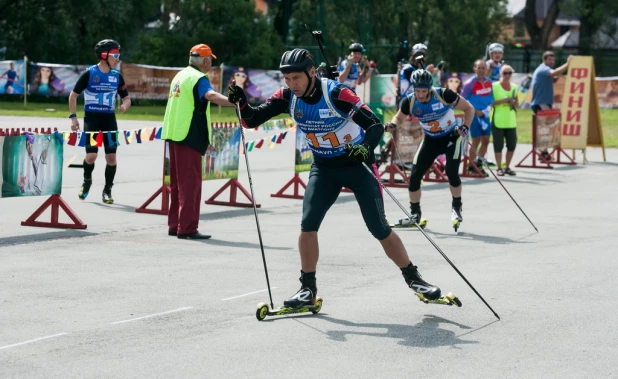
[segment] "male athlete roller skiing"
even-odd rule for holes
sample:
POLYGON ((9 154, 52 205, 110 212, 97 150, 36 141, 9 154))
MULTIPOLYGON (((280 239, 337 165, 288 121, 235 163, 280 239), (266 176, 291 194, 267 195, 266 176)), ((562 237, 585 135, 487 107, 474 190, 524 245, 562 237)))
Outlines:
POLYGON ((280 66, 287 87, 281 88, 264 103, 256 107, 249 106, 244 90, 234 84, 229 87, 228 100, 239 105, 242 122, 245 127, 254 128, 280 114, 289 113, 295 120, 299 129, 303 132, 314 157, 304 198, 299 245, 301 264, 300 290, 290 298, 284 301, 284 307, 299 308, 314 305, 317 295, 316 270, 319 256, 318 231, 324 216, 336 200, 343 186, 354 192, 366 225, 374 237, 379 240, 386 254, 400 269, 407 285, 417 293, 429 300, 438 300, 442 294, 440 288, 423 280, 416 267, 411 262, 405 247, 397 234, 392 231, 385 218, 383 202, 378 182, 363 164, 371 166, 374 162, 373 151, 378 144, 384 132, 384 127, 370 109, 350 89, 334 80, 316 77, 316 70, 313 58, 306 49, 294 49, 283 54, 280 66))
POLYGON ((452 90, 432 86, 432 76, 428 71, 420 69, 414 72, 411 78, 414 91, 403 99, 400 105, 399 110, 390 123, 385 124, 387 128, 396 128, 398 124, 402 124, 409 115, 417 117, 425 133, 425 137, 414 158, 412 171, 409 181, 409 195, 412 218, 404 218, 399 221, 398 227, 419 226, 423 227, 428 222, 421 218, 421 180, 436 158, 442 154, 446 154, 446 171, 449 181, 449 186, 452 196, 452 217, 453 225, 457 229, 462 221, 462 186, 458 171, 460 163, 462 150, 462 139, 468 134, 468 126, 472 121, 474 114, 474 109, 471 104, 452 90), (465 114, 463 125, 458 128, 454 109, 463 110, 465 114))

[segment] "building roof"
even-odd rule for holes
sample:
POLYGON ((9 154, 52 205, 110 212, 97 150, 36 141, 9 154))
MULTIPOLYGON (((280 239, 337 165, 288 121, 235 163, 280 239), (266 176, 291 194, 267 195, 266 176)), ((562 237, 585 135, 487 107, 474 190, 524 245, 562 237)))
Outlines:
MULTIPOLYGON (((535 5, 535 9, 537 18, 545 19, 549 9, 553 2, 553 0, 536 0, 535 5)), ((557 20, 578 20, 578 18, 571 15, 561 10, 558 15, 557 20)), ((525 8, 524 6, 513 18, 522 20, 525 19, 525 8)))

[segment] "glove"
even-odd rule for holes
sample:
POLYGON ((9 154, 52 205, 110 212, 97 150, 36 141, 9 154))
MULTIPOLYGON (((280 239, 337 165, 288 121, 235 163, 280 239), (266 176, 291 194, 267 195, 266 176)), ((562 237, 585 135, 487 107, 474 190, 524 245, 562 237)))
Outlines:
POLYGON ((469 131, 469 127, 466 125, 461 125, 458 129, 459 135, 465 138, 468 135, 469 131))
POLYGON ((346 149, 348 152, 348 156, 360 163, 368 162, 370 157, 370 147, 365 143, 355 145, 347 144, 346 149))
POLYGON ((235 104, 240 104, 238 105, 242 106, 247 103, 247 98, 245 93, 243 89, 234 83, 228 87, 228 101, 235 104))
POLYGON ((398 126, 394 123, 392 122, 388 122, 384 124, 385 131, 389 132, 395 130, 397 127, 398 126))

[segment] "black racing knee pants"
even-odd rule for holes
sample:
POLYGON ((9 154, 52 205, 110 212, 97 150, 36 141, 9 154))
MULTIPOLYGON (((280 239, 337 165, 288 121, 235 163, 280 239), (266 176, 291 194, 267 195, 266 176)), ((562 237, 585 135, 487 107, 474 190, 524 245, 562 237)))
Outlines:
POLYGON ((409 183, 409 191, 414 192, 420 189, 422 178, 438 156, 442 154, 446 154, 446 173, 450 185, 454 187, 460 186, 461 182, 458 171, 461 160, 462 148, 462 139, 455 130, 454 132, 443 137, 433 138, 425 136, 414 158, 412 170, 409 183))
POLYGON ((377 240, 384 240, 390 235, 391 229, 386 220, 383 200, 380 187, 374 176, 361 164, 342 167, 331 167, 318 165, 314 162, 311 168, 308 182, 303 201, 303 212, 301 226, 302 232, 313 232, 318 230, 327 212, 337 199, 343 187, 350 189, 354 194, 361 210, 362 216, 368 229, 377 240))
MULTIPOLYGON (((84 131, 89 132, 110 132, 118 130, 116 119, 114 113, 85 112, 84 119, 84 131)), ((116 133, 103 133, 103 142, 105 154, 115 154, 117 149, 116 133), (110 137, 113 142, 113 147, 110 141, 110 137)), ((86 153, 98 153, 98 146, 92 146, 89 136, 86 137, 86 153)))

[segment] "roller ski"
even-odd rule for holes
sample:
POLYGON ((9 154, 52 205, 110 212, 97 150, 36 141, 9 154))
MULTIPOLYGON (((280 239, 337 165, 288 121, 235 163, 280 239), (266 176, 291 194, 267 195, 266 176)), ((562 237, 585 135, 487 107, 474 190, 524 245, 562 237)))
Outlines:
POLYGON ((461 307, 462 305, 461 301, 453 293, 449 293, 445 296, 442 296, 440 288, 427 282, 423 279, 418 271, 418 268, 411 263, 405 268, 401 269, 402 273, 407 284, 414 292, 421 302, 428 304, 456 305, 457 307, 461 307))
POLYGON ((303 313, 309 313, 316 314, 321 310, 323 299, 314 295, 314 291, 309 288, 303 287, 293 296, 289 299, 285 300, 283 307, 275 309, 271 309, 267 303, 261 303, 257 305, 256 317, 259 321, 263 321, 268 316, 276 316, 303 313))
POLYGON ((411 203, 411 211, 410 216, 412 217, 407 217, 399 220, 397 224, 389 224, 393 228, 416 228, 417 225, 424 229, 426 227, 428 220, 421 217, 421 211, 419 203, 411 203))
MULTIPOLYGON (((402 218, 404 219, 400 219, 397 223, 391 223, 390 226, 392 228, 415 228, 418 226, 409 218, 402 218)), ((417 223, 421 228, 425 229, 426 226, 428 222, 428 220, 424 218, 420 218, 418 222, 417 223)))
POLYGON ((461 204, 457 205, 454 204, 452 208, 452 216, 451 214, 452 224, 455 232, 457 233, 463 220, 462 213, 462 209, 461 204))

